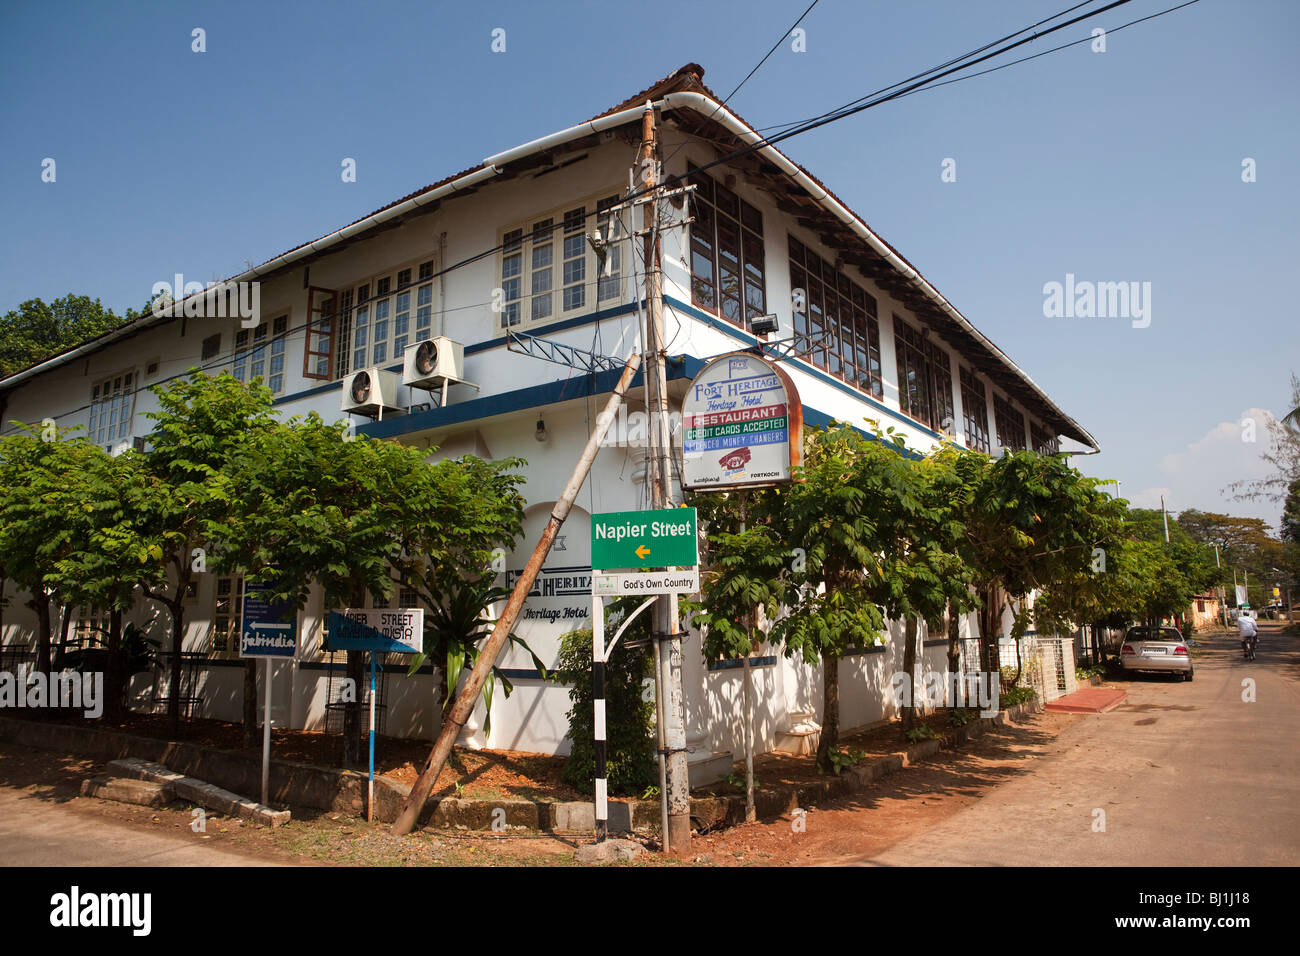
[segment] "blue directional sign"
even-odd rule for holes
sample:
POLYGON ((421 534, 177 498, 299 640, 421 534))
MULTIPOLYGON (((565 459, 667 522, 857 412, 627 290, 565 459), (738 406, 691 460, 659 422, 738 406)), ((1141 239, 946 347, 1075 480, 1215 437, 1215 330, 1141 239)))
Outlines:
POLYGON ((397 609, 346 609, 342 612, 330 611, 328 644, 330 650, 361 650, 412 654, 421 652, 423 645, 423 608, 401 608, 397 609))
POLYGON ((243 625, 240 637, 240 657, 295 658, 297 649, 297 610, 293 601, 274 601, 269 597, 270 585, 246 581, 243 602, 243 625))

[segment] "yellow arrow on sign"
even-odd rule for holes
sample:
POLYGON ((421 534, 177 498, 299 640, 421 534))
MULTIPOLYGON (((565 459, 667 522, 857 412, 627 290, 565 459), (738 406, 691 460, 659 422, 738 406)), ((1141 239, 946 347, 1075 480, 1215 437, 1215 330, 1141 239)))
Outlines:
POLYGON ((651 553, 649 548, 643 544, 636 549, 635 553, 640 559, 644 560, 651 553))

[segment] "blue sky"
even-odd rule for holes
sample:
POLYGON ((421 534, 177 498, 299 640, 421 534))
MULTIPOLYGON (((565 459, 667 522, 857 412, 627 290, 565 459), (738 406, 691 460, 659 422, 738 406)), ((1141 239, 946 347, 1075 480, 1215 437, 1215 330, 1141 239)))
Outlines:
MULTIPOLYGON (((1103 54, 1083 45, 985 77, 917 94, 788 141, 781 148, 828 184, 1101 442, 1103 454, 1075 460, 1089 473, 1116 479, 1135 504, 1229 511, 1276 521, 1280 505, 1227 502, 1218 492, 1229 480, 1263 474, 1264 415, 1287 410, 1289 373, 1300 372, 1300 321, 1291 288, 1300 256, 1297 95, 1300 5, 1284 0, 1205 0, 1109 37, 1103 54), (1043 286, 1069 274, 1078 281, 1151 283, 1150 326, 1136 329, 1127 318, 1045 318, 1043 286), (1240 440, 1245 417, 1257 418, 1258 442, 1240 440), (956 182, 941 181, 944 159, 955 160, 956 182), (1256 182, 1241 181, 1246 157, 1255 160, 1256 182)), ((807 0, 665 3, 650 7, 612 3, 263 3, 6 3, 0 11, 0 206, 7 227, 0 238, 0 309, 72 292, 96 296, 118 311, 143 304, 153 283, 178 272, 199 280, 225 278, 501 150, 586 119, 688 62, 700 62, 714 91, 729 93, 806 6, 807 0), (345 155, 357 159, 357 183, 342 183, 339 163, 345 155), (191 52, 191 30, 206 30, 206 53, 191 52), (56 160, 57 182, 40 181, 45 157, 56 160), (493 29, 506 30, 506 52, 491 52, 493 29)), ((806 52, 783 45, 730 103, 748 122, 761 127, 817 114, 1056 12, 1069 2, 821 1, 805 21, 806 52)), ((1176 0, 1137 0, 1026 48, 1032 52, 1172 6, 1176 0)))

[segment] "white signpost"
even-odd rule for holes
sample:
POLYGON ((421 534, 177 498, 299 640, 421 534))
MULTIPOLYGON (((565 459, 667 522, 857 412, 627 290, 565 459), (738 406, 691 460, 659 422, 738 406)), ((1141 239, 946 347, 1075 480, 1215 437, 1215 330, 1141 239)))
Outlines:
POLYGON ((682 487, 711 490, 789 482, 792 467, 801 461, 802 407, 797 390, 783 369, 752 353, 740 352, 724 355, 709 362, 693 380, 683 402, 684 456, 682 487))
MULTIPOLYGON (((597 837, 601 842, 606 838, 608 815, 606 756, 605 670, 610 654, 632 621, 654 602, 654 595, 669 593, 694 593, 699 590, 698 539, 695 508, 592 514, 592 530, 593 732, 595 748, 595 810, 597 837), (624 595, 650 595, 624 619, 611 641, 605 642, 604 598, 624 595), (621 566, 629 570, 608 571, 596 565, 621 566), (647 571, 637 570, 637 565, 659 569, 647 571)), ((656 693, 661 748, 663 720, 662 693, 656 693)), ((667 792, 660 793, 667 821, 667 792)), ((656 687, 661 675, 656 665, 656 687)))

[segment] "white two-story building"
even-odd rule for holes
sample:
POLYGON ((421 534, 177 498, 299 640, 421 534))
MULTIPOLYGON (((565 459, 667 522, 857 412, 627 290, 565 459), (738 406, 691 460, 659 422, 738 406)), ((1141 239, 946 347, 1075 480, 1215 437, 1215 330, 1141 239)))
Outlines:
MULTIPOLYGON (((620 205, 636 163, 644 104, 655 109, 663 174, 669 185, 694 184, 691 199, 665 204, 661 237, 669 390, 678 409, 687 383, 707 358, 755 344, 748 325, 755 315, 776 314, 783 339, 797 334, 805 345, 781 361, 801 395, 806 426, 870 418, 904 432, 911 447, 923 453, 946 436, 988 452, 1001 446, 1056 451, 1062 438, 1095 448, 1096 442, 909 264, 815 178, 769 145, 703 173, 696 169, 761 138, 702 83, 703 70, 692 63, 589 121, 496 155, 231 279, 260 283, 260 322, 247 329, 236 319, 149 316, 0 381, 0 419, 86 426, 94 440, 113 450, 148 435, 153 385, 194 366, 267 382, 285 416, 316 411, 330 420, 349 416, 357 433, 428 447, 432 456, 526 457, 527 524, 503 583, 522 568, 619 373, 551 363, 509 347, 512 330, 619 360, 640 347, 639 302, 643 292, 639 209, 620 205), (403 361, 409 350, 430 338, 440 341, 446 389, 403 361), (352 374, 371 369, 372 388, 365 414, 349 414, 352 374)), ((590 613, 589 514, 649 507, 640 376, 626 413, 601 451, 517 628, 546 663, 554 661, 560 634, 587 624, 590 613)), ((241 581, 204 574, 188 599, 185 649, 205 654, 198 676, 201 716, 239 720, 242 680, 237 658, 241 581)), ((491 735, 483 734, 481 706, 463 738, 470 745, 556 753, 566 748, 568 689, 538 680, 524 655, 505 660, 517 690, 494 698, 491 735)), ((685 643, 688 738, 700 756, 740 750, 740 668, 705 666, 694 634, 685 643)), ((300 615, 301 659, 276 669, 273 719, 278 726, 323 728, 331 671, 319 645, 324 610, 317 596, 300 615)), ((822 681, 817 668, 776 656, 756 659, 757 750, 776 747, 780 732, 820 710, 822 681)), ((887 680, 902 664, 898 640, 841 661, 842 726, 862 725, 891 714, 887 680)), ((388 681, 387 733, 429 737, 437 731, 430 676, 407 677, 395 663, 388 681)), ((2 621, 4 645, 34 644, 34 617, 12 599, 2 621)), ((142 600, 134 619, 167 635, 166 619, 142 600)), ((85 631, 100 615, 74 608, 73 634, 85 631)), ((942 639, 925 648, 930 666, 944 669, 942 639)))

